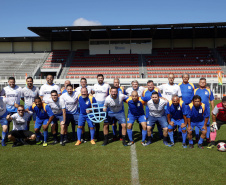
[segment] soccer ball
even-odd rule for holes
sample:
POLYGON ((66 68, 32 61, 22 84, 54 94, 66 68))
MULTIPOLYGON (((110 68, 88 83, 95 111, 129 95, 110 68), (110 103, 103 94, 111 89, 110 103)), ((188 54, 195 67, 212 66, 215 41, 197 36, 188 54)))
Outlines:
POLYGON ((224 152, 226 151, 226 144, 223 142, 219 142, 221 143, 218 143, 217 147, 219 151, 224 152))

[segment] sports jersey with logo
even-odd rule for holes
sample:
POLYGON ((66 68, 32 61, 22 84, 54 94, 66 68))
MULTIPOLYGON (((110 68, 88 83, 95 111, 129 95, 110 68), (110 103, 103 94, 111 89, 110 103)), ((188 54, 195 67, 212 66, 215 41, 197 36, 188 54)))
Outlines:
POLYGON ((55 115, 62 115, 63 111, 62 113, 62 109, 65 109, 65 105, 64 101, 60 98, 58 98, 58 100, 56 102, 52 100, 54 99, 51 98, 50 99, 45 101, 45 103, 49 105, 52 110, 52 111, 54 114, 55 115))
POLYGON ((157 86, 159 89, 163 91, 162 96, 163 97, 167 99, 169 101, 171 100, 173 95, 178 95, 180 97, 182 96, 180 87, 176 84, 170 85, 168 82, 167 84, 163 84, 159 86, 157 86))
POLYGON ((152 99, 148 101, 147 104, 147 105, 149 109, 149 115, 155 117, 161 117, 165 115, 165 110, 164 108, 167 103, 168 102, 162 99, 159 99, 159 102, 155 104, 152 99))
POLYGON ((166 114, 170 114, 171 118, 172 118, 176 120, 181 119, 183 119, 183 115, 186 115, 186 110, 185 103, 182 101, 180 101, 178 105, 175 105, 171 102, 173 101, 169 101, 167 104, 166 114))
POLYGON ((178 84, 181 90, 182 95, 182 99, 187 106, 190 102, 191 103, 194 93, 194 91, 196 88, 196 86, 192 83, 189 82, 186 84, 182 82, 178 84))
POLYGON ((14 105, 15 103, 20 104, 21 94, 21 92, 22 88, 16 85, 14 88, 9 87, 11 86, 4 87, 1 93, 1 96, 4 96, 5 95, 7 99, 7 102, 6 107, 8 112, 17 112, 17 108, 14 105))
POLYGON ((78 96, 78 97, 80 108, 80 114, 87 115, 86 110, 87 108, 91 108, 91 106, 93 103, 97 103, 95 98, 91 95, 87 95, 89 96, 85 98, 83 98, 81 94, 78 96))
POLYGON ((44 101, 51 97, 51 92, 52 90, 56 90, 58 94, 61 94, 60 87, 57 85, 53 83, 52 85, 45 84, 41 86, 40 90, 39 94, 40 92, 40 96, 42 96, 44 101))
POLYGON ((39 96, 39 88, 34 86, 33 87, 32 89, 27 88, 29 87, 24 87, 21 92, 21 98, 24 98, 25 108, 26 109, 31 106, 32 106, 33 103, 35 98, 39 96))
POLYGON ((212 113, 217 116, 216 118, 221 121, 222 121, 226 122, 226 107, 225 109, 223 105, 222 102, 218 104, 214 107, 214 109, 212 113))
POLYGON ((124 112, 123 107, 123 102, 125 98, 126 100, 127 96, 123 94, 121 94, 117 95, 117 98, 115 99, 112 98, 110 94, 106 99, 104 103, 104 106, 108 108, 108 112, 111 113, 119 113, 124 112))
POLYGON ((49 105, 48 105, 44 103, 43 103, 41 108, 37 107, 34 102, 33 104, 30 108, 29 106, 29 110, 36 113, 37 118, 41 119, 39 120, 47 119, 52 116, 54 115, 49 105))
POLYGON ((126 89, 127 96, 131 96, 131 95, 133 91, 137 91, 139 97, 141 97, 143 93, 143 92, 145 89, 145 88, 141 86, 139 87, 137 88, 139 89, 133 89, 133 87, 130 87, 126 89))
POLYGON ((33 113, 29 111, 30 112, 25 112, 23 116, 21 117, 18 113, 14 114, 11 116, 13 123, 13 130, 26 130, 27 126, 27 123, 29 118, 33 113))
POLYGON ((110 85, 105 83, 101 84, 95 84, 92 90, 95 92, 95 98, 98 104, 99 104, 103 105, 105 101, 106 98, 109 94, 110 85))
POLYGON ((210 107, 210 101, 214 100, 214 97, 212 91, 209 89, 205 89, 207 88, 203 89, 198 88, 194 90, 194 95, 199 95, 201 98, 201 102, 205 104, 207 107, 210 107))
POLYGON ((80 93, 81 92, 76 92, 74 91, 71 96, 70 94, 69 96, 68 92, 63 94, 62 94, 60 98, 61 98, 65 105, 67 115, 68 114, 76 114, 78 111, 78 96, 80 93))
POLYGON ((210 113, 209 114, 209 109, 204 103, 200 103, 202 104, 198 107, 196 107, 192 104, 194 103, 190 103, 188 107, 187 105, 187 115, 186 117, 191 119, 191 122, 200 122, 204 121, 204 119, 209 117, 210 113))

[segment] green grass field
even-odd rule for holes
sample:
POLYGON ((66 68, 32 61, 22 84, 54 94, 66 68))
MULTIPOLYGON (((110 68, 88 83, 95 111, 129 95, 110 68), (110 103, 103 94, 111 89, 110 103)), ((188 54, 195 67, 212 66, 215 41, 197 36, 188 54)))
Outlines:
MULTIPOLYGON (((131 148, 122 146, 121 141, 115 141, 104 147, 100 145, 103 143, 99 142, 94 146, 88 142, 78 146, 74 146, 75 142, 69 143, 63 148, 60 144, 53 146, 49 145, 45 148, 41 145, 22 146, 13 148, 10 141, 6 147, 0 147, 0 162, 1 166, 0 173, 0 184, 131 184, 131 148)), ((220 152, 215 148, 211 150, 207 149, 205 144, 203 150, 197 148, 197 143, 194 149, 183 149, 180 143, 176 143, 174 147, 167 147, 163 145, 162 141, 158 140, 158 134, 155 132, 155 142, 145 148, 140 144, 141 140, 137 122, 134 127, 134 137, 136 141, 136 149, 138 164, 139 180, 140 184, 226 184, 226 152, 220 152)), ((216 141, 225 141, 226 125, 224 125, 218 133, 216 141)), ((31 123, 31 130, 33 130, 33 123, 31 123)), ((51 140, 51 133, 49 135, 51 140)))

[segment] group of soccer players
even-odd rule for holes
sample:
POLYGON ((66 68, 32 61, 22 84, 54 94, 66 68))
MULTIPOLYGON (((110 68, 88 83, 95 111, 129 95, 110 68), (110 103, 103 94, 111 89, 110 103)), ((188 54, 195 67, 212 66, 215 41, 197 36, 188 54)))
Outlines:
POLYGON ((133 133, 133 125, 136 120, 139 123, 142 137, 141 145, 146 146, 151 144, 153 139, 153 130, 156 123, 157 125, 160 138, 163 138, 163 144, 170 147, 174 146, 174 137, 176 130, 181 137, 183 148, 187 148, 186 141, 188 137, 189 144, 189 148, 193 148, 193 131, 194 127, 199 148, 203 149, 203 141, 211 142, 208 148, 213 148, 215 144, 216 132, 222 124, 226 123, 226 97, 223 97, 222 102, 214 108, 214 99, 212 91, 207 87, 206 79, 202 77, 199 81, 199 89, 189 82, 189 74, 183 74, 181 83, 175 85, 173 73, 168 76, 169 83, 155 87, 153 81, 149 80, 146 87, 140 86, 137 80, 132 81, 132 87, 125 89, 121 87, 119 79, 114 79, 112 88, 108 83, 104 83, 104 76, 100 73, 97 77, 97 83, 93 86, 87 86, 87 81, 84 77, 80 81, 80 87, 74 89, 69 80, 66 80, 62 89, 57 85, 53 83, 53 75, 48 75, 46 79, 47 83, 41 86, 40 90, 33 85, 33 80, 30 76, 26 80, 26 87, 22 88, 16 85, 14 77, 8 78, 8 86, 4 88, 1 92, 0 105, 1 109, 0 114, 0 122, 2 126, 2 146, 6 146, 7 139, 13 141, 13 147, 23 144, 28 144, 27 140, 36 140, 36 144, 42 144, 47 147, 48 130, 50 124, 53 137, 52 145, 58 144, 58 121, 60 126, 60 143, 63 147, 69 141, 68 136, 68 127, 71 122, 72 132, 72 141, 76 141, 75 145, 78 146, 84 142, 85 124, 87 122, 90 134, 90 144, 96 144, 95 141, 100 139, 99 133, 100 123, 94 123, 89 119, 88 115, 93 104, 102 107, 102 113, 106 111, 106 116, 103 125, 104 140, 102 146, 109 144, 109 125, 112 125, 113 140, 117 140, 117 122, 119 126, 119 136, 124 146, 130 146, 134 144, 133 133), (34 122, 34 133, 30 131, 29 127, 32 117, 34 122), (125 116, 124 103, 128 103, 128 110, 127 121, 125 116), (213 123, 210 127, 210 114, 213 114, 213 123), (13 129, 9 133, 11 120, 13 123, 13 129), (20 100, 24 100, 24 106, 20 105, 20 100), (127 134, 130 142, 125 142, 127 134), (214 112, 210 112, 210 104, 214 112), (77 142, 76 139, 76 124, 77 126, 77 142), (144 110, 146 104, 146 115, 144 110), (40 132, 42 127, 43 133, 40 132), (168 143, 168 136, 170 141, 168 143))

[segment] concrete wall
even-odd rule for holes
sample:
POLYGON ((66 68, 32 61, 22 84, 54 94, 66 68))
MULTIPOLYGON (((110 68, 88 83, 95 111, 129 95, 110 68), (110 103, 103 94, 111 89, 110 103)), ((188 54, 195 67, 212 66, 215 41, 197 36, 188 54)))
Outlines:
POLYGON ((226 38, 216 38, 216 43, 215 41, 216 47, 221 47, 226 46, 226 38))
POLYGON ((80 49, 89 49, 89 41, 73 41, 72 44, 72 50, 74 51, 80 49))
POLYGON ((189 47, 193 47, 192 44, 192 39, 174 39, 173 42, 173 47, 176 48, 182 48, 189 47))
POLYGON ((13 43, 14 47, 14 52, 32 52, 32 49, 31 42, 15 42, 13 43))
POLYGON ((51 42, 33 42, 33 51, 36 52, 51 51, 51 42))
POLYGON ((203 47, 214 48, 214 39, 213 38, 207 39, 208 38, 204 38, 202 39, 194 39, 194 47, 203 47))
POLYGON ((156 39, 158 40, 153 40, 153 42, 152 47, 155 48, 171 48, 171 43, 170 39, 156 39))
POLYGON ((68 41, 56 41, 52 43, 52 50, 70 50, 71 46, 70 42, 68 41))
POLYGON ((12 43, 10 42, 0 42, 0 52, 12 52, 12 43))

